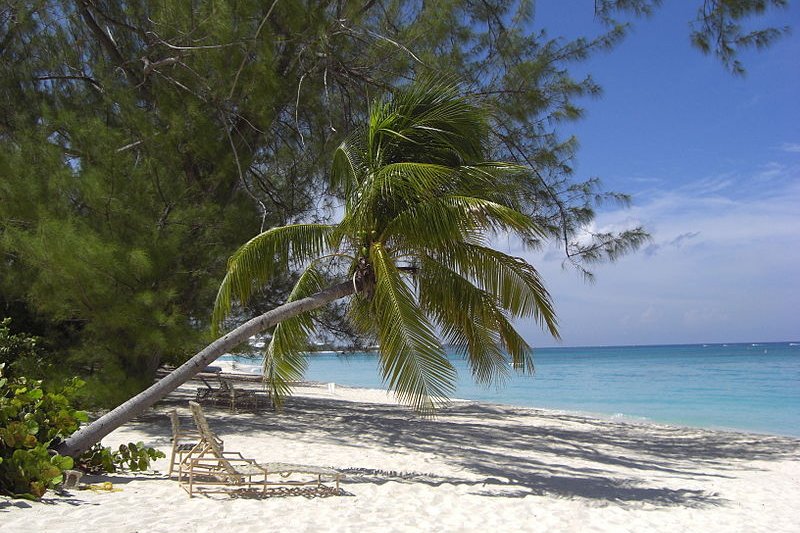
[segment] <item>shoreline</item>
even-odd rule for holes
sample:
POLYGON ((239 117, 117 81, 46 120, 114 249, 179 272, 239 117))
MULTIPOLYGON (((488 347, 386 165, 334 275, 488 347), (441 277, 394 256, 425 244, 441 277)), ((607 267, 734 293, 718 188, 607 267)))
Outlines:
MULTIPOLYGON (((506 408, 534 409, 557 414, 573 415, 613 422, 662 426, 691 430, 704 430, 791 438, 800 439, 800 434, 784 433, 776 431, 762 431, 735 427, 699 425, 671 422, 665 422, 642 416, 626 415, 622 413, 611 414, 602 412, 577 409, 566 409, 550 407, 545 407, 460 398, 451 398, 450 402, 472 402, 506 408)), ((223 368, 222 374, 231 379, 238 379, 248 382, 255 382, 260 381, 261 374, 236 371, 236 363, 229 361, 218 361, 213 365, 223 368)), ((383 389, 379 389, 335 383, 337 387, 344 387, 359 390, 373 390, 387 392, 383 389)), ((323 388, 330 382, 322 381, 302 381, 301 384, 310 385, 317 384, 323 388)))
MULTIPOLYGON (((166 479, 166 458, 153 464, 159 473, 110 475, 88 478, 93 483, 111 482, 119 491, 70 491, 61 496, 49 492, 42 503, 0 499, 0 520, 4 531, 109 531, 115 533, 186 531, 263 531, 265 526, 278 531, 410 532, 417 531, 595 531, 601 533, 624 531, 788 531, 795 527, 796 494, 800 488, 800 439, 603 420, 569 413, 468 401, 455 403, 433 419, 422 419, 396 403, 386 391, 338 386, 332 394, 324 385, 299 385, 280 415, 268 410, 234 413, 219 407, 204 408, 211 427, 224 441, 226 450, 237 451, 260 462, 280 461, 336 468, 344 473, 341 495, 322 498, 297 497, 239 498, 219 495, 189 498, 176 481, 166 479)), ((184 424, 190 425, 187 404, 199 382, 190 382, 134 421, 106 437, 106 447, 139 440, 169 453, 171 430, 165 412, 176 407, 184 424)))
MULTIPOLYGON (((800 435, 786 434, 780 433, 719 426, 715 427, 662 422, 645 417, 638 417, 621 414, 611 414, 573 409, 563 409, 548 407, 542 407, 460 398, 450 398, 451 405, 460 404, 475 404, 498 409, 528 410, 543 414, 555 416, 568 416, 581 417, 611 423, 627 424, 637 426, 654 426, 672 430, 699 431, 704 431, 766 437, 777 437, 797 440, 800 444, 800 435)), ((368 391, 385 394, 391 397, 391 392, 381 389, 340 384, 336 383, 337 390, 342 389, 351 389, 357 391, 368 391)), ((312 388, 325 389, 329 382, 313 381, 302 381, 297 386, 312 388)), ((234 376, 238 377, 236 373, 225 373, 226 377, 234 376)), ((410 407, 398 403, 396 404, 411 411, 410 407)), ((238 376, 248 376, 246 373, 238 376)))

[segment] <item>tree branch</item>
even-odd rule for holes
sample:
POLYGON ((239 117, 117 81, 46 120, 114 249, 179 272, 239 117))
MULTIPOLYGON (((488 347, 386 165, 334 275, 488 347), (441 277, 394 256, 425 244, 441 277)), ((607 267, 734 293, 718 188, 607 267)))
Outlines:
POLYGON ((78 0, 78 8, 82 17, 91 31, 100 42, 102 46, 123 71, 132 77, 135 81, 138 77, 135 72, 128 66, 128 62, 123 56, 109 35, 105 33, 94 18, 89 10, 89 2, 86 0, 78 0))

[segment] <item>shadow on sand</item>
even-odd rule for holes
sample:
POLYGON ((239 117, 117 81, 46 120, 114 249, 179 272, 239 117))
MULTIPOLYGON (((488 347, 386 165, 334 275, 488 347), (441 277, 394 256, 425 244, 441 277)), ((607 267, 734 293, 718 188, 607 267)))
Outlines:
MULTIPOLYGON (((208 415, 220 436, 264 430, 300 445, 312 446, 321 441, 332 444, 376 446, 404 452, 429 453, 465 475, 454 477, 412 472, 395 472, 361 468, 357 465, 333 465, 347 475, 348 483, 422 483, 430 485, 456 484, 473 486, 475 495, 510 497, 547 494, 562 497, 579 497, 602 503, 695 507, 726 504, 719 494, 690 488, 675 488, 676 480, 686 480, 688 487, 697 486, 696 481, 711 477, 730 477, 741 460, 775 460, 798 456, 800 440, 784 437, 634 424, 520 408, 473 403, 459 403, 442 411, 435 420, 422 419, 405 407, 321 399, 291 398, 280 415, 268 410, 231 416, 223 409, 208 408, 208 415)), ((170 439, 170 427, 163 413, 165 408, 185 409, 188 396, 178 391, 134 422, 136 429, 156 438, 170 439)))

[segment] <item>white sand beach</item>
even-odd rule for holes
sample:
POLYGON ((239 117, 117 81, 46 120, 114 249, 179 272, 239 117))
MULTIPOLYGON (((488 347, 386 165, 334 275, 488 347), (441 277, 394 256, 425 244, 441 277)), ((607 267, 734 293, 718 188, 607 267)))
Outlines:
MULTIPOLYGON (((434 420, 421 419, 406 408, 395 404, 385 392, 337 386, 333 394, 324 385, 299 387, 282 415, 268 411, 232 414, 222 408, 205 408, 211 427, 224 439, 226 450, 235 450, 260 461, 296 462, 337 468, 346 474, 340 495, 325 497, 292 496, 253 498, 218 495, 189 497, 176 481, 166 478, 167 459, 155 462, 156 473, 83 477, 91 483, 112 482, 116 491, 71 490, 60 496, 50 491, 41 502, 0 499, 0 529, 3 533, 81 531, 87 532, 322 531, 352 532, 393 531, 580 531, 615 532, 672 531, 779 532, 800 531, 800 439, 619 422, 535 409, 457 402, 434 420)), ((188 384, 143 416, 106 437, 106 446, 141 440, 168 453, 171 433, 165 411, 178 406, 184 424, 191 424, 186 402, 195 390, 188 384)))

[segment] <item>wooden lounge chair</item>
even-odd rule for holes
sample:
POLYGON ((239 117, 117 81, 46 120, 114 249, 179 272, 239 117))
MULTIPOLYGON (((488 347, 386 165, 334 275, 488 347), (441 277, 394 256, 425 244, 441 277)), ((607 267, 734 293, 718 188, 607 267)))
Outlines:
POLYGON ((267 494, 269 487, 276 486, 314 486, 318 489, 322 487, 323 480, 335 481, 337 493, 342 474, 334 469, 303 465, 283 463, 273 463, 259 464, 255 460, 246 458, 237 452, 223 452, 220 439, 211 431, 202 409, 197 402, 188 402, 200 435, 200 440, 190 454, 180 464, 179 478, 181 485, 191 497, 194 493, 227 492, 242 490, 257 490, 263 495, 267 494), (274 476, 276 480, 270 480, 268 476, 274 476), (295 475, 301 475, 300 479, 294 478, 295 475))
MULTIPOLYGON (((173 409, 166 414, 170 419, 172 430, 172 446, 168 476, 172 477, 175 467, 180 465, 196 448, 200 440, 200 433, 196 430, 188 429, 184 429, 181 424, 177 410, 173 409)), ((223 443, 218 437, 215 438, 218 445, 222 450, 223 443)))
POLYGON ((180 464, 183 460, 198 444, 200 435, 196 430, 182 430, 177 410, 173 409, 166 414, 170 418, 172 430, 172 447, 169 466, 169 477, 171 477, 175 467, 180 464))
MULTIPOLYGON (((210 383, 203 378, 204 386, 197 388, 196 395, 194 401, 201 404, 206 403, 211 403, 215 405, 226 405, 232 413, 246 407, 254 410, 258 409, 261 397, 256 391, 238 388, 234 385, 233 380, 217 375, 218 388, 213 388, 210 383)), ((268 397, 264 397, 264 401, 268 401, 268 397)))
POLYGON ((228 405, 231 412, 236 412, 239 408, 249 407, 254 410, 258 410, 259 396, 255 391, 249 390, 237 389, 232 380, 227 378, 219 377, 220 386, 219 390, 215 394, 214 398, 216 403, 224 403, 228 405))
POLYGON ((211 377, 208 375, 213 375, 218 378, 223 368, 216 366, 207 366, 202 372, 198 373, 196 377, 202 381, 203 385, 202 387, 198 387, 196 391, 195 401, 199 403, 209 400, 213 400, 215 394, 219 392, 219 389, 213 388, 206 378, 211 377))

